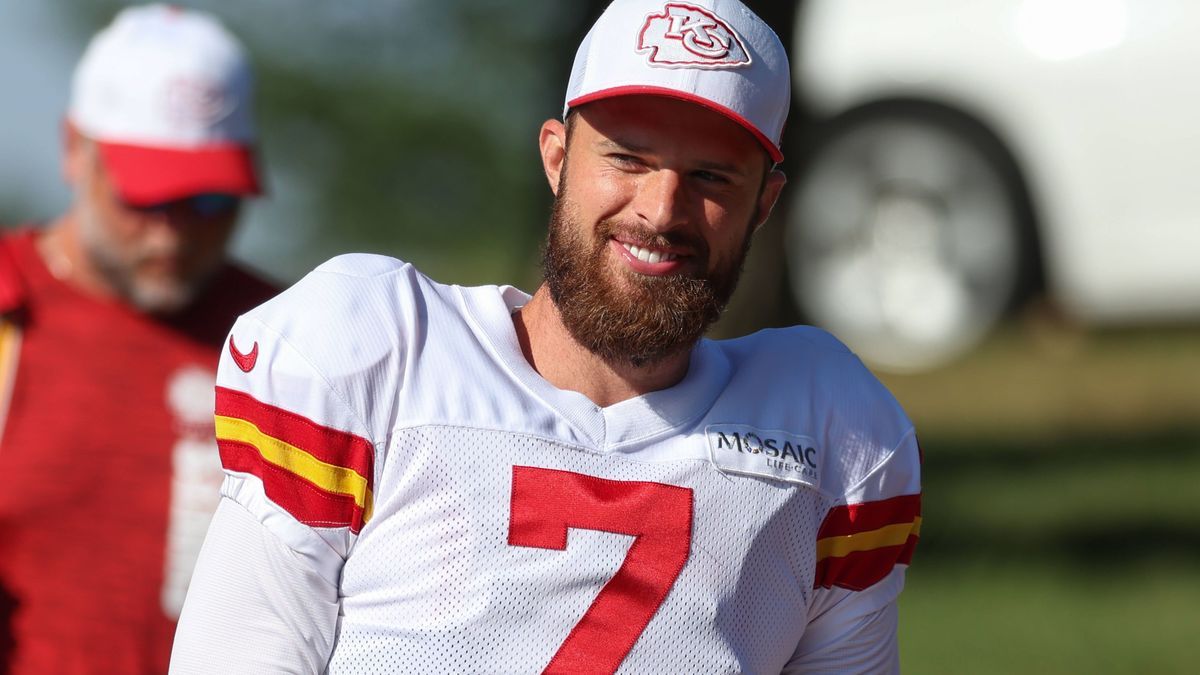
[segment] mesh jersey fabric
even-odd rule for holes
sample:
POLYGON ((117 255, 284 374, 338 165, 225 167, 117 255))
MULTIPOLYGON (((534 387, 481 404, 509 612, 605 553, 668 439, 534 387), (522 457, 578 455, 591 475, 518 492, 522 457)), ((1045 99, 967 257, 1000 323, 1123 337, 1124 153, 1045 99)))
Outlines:
POLYGON ((918 454, 911 425, 892 397, 841 344, 819 329, 768 330, 739 340, 699 342, 684 380, 672 388, 600 408, 576 392, 558 390, 541 379, 521 354, 509 314, 528 297, 509 287, 466 288, 436 284, 405 263, 376 255, 339 256, 234 325, 230 338, 255 361, 224 355, 218 372, 217 433, 227 474, 221 493, 247 510, 288 549, 341 594, 341 611, 328 672, 535 672, 570 658, 599 661, 623 639, 632 641, 607 672, 779 672, 804 658, 804 635, 815 607, 871 615, 894 602, 920 521, 910 504, 920 496, 918 454), (561 546, 532 543, 560 525, 567 532, 561 546), (859 601, 826 603, 821 599, 853 588, 859 601), (674 568, 670 551, 683 551, 674 568), (646 614, 644 628, 630 617, 646 614))

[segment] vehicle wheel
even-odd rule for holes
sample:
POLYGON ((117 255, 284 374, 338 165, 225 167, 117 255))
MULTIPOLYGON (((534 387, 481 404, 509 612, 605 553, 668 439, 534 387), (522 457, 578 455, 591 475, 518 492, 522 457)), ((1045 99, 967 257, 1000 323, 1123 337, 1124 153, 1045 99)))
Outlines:
POLYGON ((933 116, 911 113, 862 116, 838 124, 810 157, 788 216, 786 239, 790 286, 802 313, 810 321, 833 332, 868 362, 883 370, 903 372, 928 369, 952 359, 976 344, 1006 311, 1017 292, 1028 259, 1025 233, 1028 221, 1015 177, 982 137, 971 133, 968 127, 933 116))

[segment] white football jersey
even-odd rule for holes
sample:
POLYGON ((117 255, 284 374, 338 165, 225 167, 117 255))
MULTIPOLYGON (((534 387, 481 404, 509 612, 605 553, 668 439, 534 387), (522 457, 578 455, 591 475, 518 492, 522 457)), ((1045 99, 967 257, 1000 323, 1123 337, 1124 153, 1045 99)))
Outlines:
POLYGON ((805 327, 763 331, 741 339, 698 343, 685 379, 676 386, 602 408, 578 392, 559 390, 543 380, 523 356, 510 317, 529 297, 510 287, 461 287, 436 284, 405 263, 374 255, 337 257, 235 324, 218 373, 217 432, 226 474, 223 495, 244 507, 288 549, 339 590, 341 611, 327 671, 435 673, 625 672, 630 673, 777 673, 802 664, 809 625, 844 606, 861 617, 893 604, 919 532, 919 454, 912 426, 894 399, 844 346, 821 330, 805 327))

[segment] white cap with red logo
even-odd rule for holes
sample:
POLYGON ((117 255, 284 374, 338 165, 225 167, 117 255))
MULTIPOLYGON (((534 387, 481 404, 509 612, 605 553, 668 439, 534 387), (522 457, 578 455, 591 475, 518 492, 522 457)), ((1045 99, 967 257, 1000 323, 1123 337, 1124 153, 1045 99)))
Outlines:
POLYGON ((249 64, 241 45, 216 19, 206 14, 165 5, 149 5, 123 9, 109 26, 94 36, 75 71, 67 120, 84 135, 96 141, 105 166, 121 197, 132 204, 147 205, 204 193, 259 194, 260 188, 254 157, 255 130, 252 112, 253 81, 249 64))
POLYGON ((567 91, 564 115, 573 107, 611 96, 638 94, 663 95, 696 103, 725 115, 751 132, 777 163, 782 159, 781 138, 791 100, 789 63, 781 41, 770 27, 738 0, 615 0, 603 13, 581 43, 576 55, 567 91))

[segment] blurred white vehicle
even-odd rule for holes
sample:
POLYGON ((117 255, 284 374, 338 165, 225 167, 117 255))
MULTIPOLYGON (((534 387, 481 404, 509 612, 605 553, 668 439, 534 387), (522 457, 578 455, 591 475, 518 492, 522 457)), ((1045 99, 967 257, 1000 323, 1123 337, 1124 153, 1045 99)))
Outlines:
POLYGON ((805 0, 800 3, 793 60, 798 99, 820 120, 819 142, 806 159, 786 225, 790 279, 796 301, 809 319, 830 329, 878 367, 894 370, 924 369, 958 355, 978 341, 1007 309, 1041 289, 1069 314, 1089 323, 1200 318, 1200 39, 1200 3, 1189 0, 805 0))

